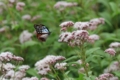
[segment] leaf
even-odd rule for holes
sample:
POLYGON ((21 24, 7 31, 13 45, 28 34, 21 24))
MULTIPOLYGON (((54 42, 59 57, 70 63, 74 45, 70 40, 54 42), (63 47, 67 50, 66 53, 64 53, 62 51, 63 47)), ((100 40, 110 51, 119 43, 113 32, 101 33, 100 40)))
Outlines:
POLYGON ((90 55, 97 50, 101 49, 99 48, 101 47, 96 47, 98 48, 93 48, 86 51, 86 55, 89 56, 90 55))
POLYGON ((37 76, 39 78, 40 77, 37 73, 37 71, 33 68, 31 68, 27 70, 27 73, 33 76, 37 76))
POLYGON ((118 11, 118 7, 117 6, 114 2, 111 2, 109 3, 111 8, 113 12, 117 12, 118 11))
POLYGON ((65 62, 75 59, 79 58, 77 57, 79 56, 73 56, 69 58, 68 58, 65 60, 63 61, 65 62))
POLYGON ((2 52, 7 51, 11 51, 11 52, 15 51, 15 48, 9 47, 5 47, 7 48, 4 48, 0 51, 2 52))
POLYGON ((116 76, 120 77, 120 71, 116 71, 114 72, 113 72, 116 76))
POLYGON ((84 80, 84 74, 80 73, 79 76, 80 77, 75 80, 84 80))
POLYGON ((22 49, 26 48, 30 46, 32 46, 38 44, 37 42, 33 41, 28 41, 26 42, 21 45, 22 49))

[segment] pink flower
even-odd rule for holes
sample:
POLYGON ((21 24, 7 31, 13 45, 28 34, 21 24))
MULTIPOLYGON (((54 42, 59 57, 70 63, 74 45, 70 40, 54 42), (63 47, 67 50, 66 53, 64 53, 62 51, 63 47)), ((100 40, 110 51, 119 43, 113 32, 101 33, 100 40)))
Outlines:
POLYGON ((88 42, 93 43, 97 40, 99 40, 99 36, 95 34, 91 35, 90 35, 88 39, 88 42))
POLYGON ((116 51, 112 48, 109 48, 105 50, 105 52, 111 54, 109 55, 115 56, 116 51))
POLYGON ((56 69, 61 70, 66 70, 66 67, 67 63, 56 63, 55 66, 56 69))
POLYGON ((24 6, 25 6, 25 3, 23 2, 18 2, 16 6, 16 8, 18 11, 22 11, 24 6))
POLYGON ((84 30, 76 30, 78 31, 73 31, 72 34, 73 35, 75 39, 83 40, 87 40, 89 36, 87 35, 89 34, 88 31, 84 30))
POLYGON ((74 24, 74 28, 81 30, 86 29, 89 27, 89 22, 77 22, 74 24))
POLYGON ((61 42, 68 42, 73 39, 73 37, 72 33, 68 32, 64 32, 60 34, 59 39, 58 41, 61 42))
POLYGON ((61 22, 60 27, 70 27, 74 25, 74 22, 70 21, 66 21, 62 23, 61 22))
POLYGON ((91 19, 89 23, 89 27, 87 27, 91 30, 95 30, 99 24, 104 24, 104 18, 94 18, 96 19, 91 19))
POLYGON ((39 80, 51 80, 46 77, 43 77, 39 80))
POLYGON ((73 2, 60 1, 59 1, 53 6, 57 9, 59 10, 63 10, 67 7, 70 7, 77 6, 77 3, 73 2))

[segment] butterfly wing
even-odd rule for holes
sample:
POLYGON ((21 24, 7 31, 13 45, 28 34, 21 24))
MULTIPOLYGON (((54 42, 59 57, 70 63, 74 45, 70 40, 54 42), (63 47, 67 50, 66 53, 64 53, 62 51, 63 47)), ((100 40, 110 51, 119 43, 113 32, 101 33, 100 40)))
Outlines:
POLYGON ((40 24, 41 25, 34 25, 34 27, 36 30, 37 34, 37 38, 41 41, 46 41, 47 37, 50 35, 50 32, 48 28, 44 25, 40 24))

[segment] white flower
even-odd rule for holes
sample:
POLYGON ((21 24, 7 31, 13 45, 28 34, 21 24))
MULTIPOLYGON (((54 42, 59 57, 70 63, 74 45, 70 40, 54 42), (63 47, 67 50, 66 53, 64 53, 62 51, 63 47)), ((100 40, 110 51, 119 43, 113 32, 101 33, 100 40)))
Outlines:
POLYGON ((2 27, 1 29, 0 27, 0 33, 5 32, 6 31, 6 27, 2 27))
POLYGON ((63 9, 67 7, 70 7, 77 6, 77 3, 73 2, 60 1, 58 1, 54 6, 55 8, 59 10, 63 9))
POLYGON ((109 47, 114 48, 120 47, 120 42, 112 42, 109 46, 109 47))
POLYGON ((15 0, 9 0, 9 3, 13 4, 14 2, 15 4, 15 0))
POLYGON ((19 70, 24 72, 30 68, 28 65, 23 65, 19 67, 19 70))
POLYGON ((3 65, 3 68, 8 71, 14 69, 16 67, 14 65, 10 63, 7 63, 3 65))
POLYGON ((35 65, 36 69, 38 70, 38 74, 45 75, 50 71, 51 71, 49 64, 45 63, 45 61, 43 60, 38 61, 35 65))
POLYGON ((89 27, 89 22, 77 22, 74 24, 74 28, 81 30, 86 29, 89 27))
POLYGON ((13 78, 14 80, 20 79, 18 80, 21 80, 24 76, 25 78, 26 72, 18 71, 14 73, 16 74, 15 75, 13 78), (14 78, 15 77, 15 79, 14 78))
POLYGON ((119 66, 119 62, 115 61, 116 62, 111 63, 109 67, 104 70, 105 73, 113 72, 114 71, 119 71, 120 70, 119 66))
POLYGON ((27 30, 25 30, 20 34, 20 38, 19 36, 20 43, 24 43, 24 42, 32 40, 31 37, 33 36, 31 32, 30 34, 27 30))
POLYGON ((2 52, 0 55, 0 61, 8 61, 12 60, 13 56, 14 55, 10 52, 2 52))
POLYGON ((22 78, 22 80, 38 80, 38 78, 37 77, 33 77, 29 78, 30 77, 24 77, 26 78, 22 78))
POLYGON ((66 70, 66 67, 67 63, 56 63, 55 66, 56 69, 61 70, 66 70))
POLYGON ((15 71, 14 70, 10 70, 6 72, 8 73, 5 74, 5 78, 13 78, 14 76, 15 71))
POLYGON ((24 15, 22 17, 23 20, 31 20, 31 16, 28 14, 24 15))

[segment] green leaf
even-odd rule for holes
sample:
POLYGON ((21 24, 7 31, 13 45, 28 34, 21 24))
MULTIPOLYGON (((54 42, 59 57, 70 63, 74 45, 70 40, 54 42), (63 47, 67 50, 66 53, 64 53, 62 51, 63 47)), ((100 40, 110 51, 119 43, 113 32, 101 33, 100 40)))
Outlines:
POLYGON ((111 8, 113 12, 117 12, 118 10, 118 8, 116 4, 117 3, 111 2, 109 3, 111 8))
POLYGON ((101 47, 96 47, 98 48, 93 48, 86 51, 86 55, 89 56, 90 55, 97 50, 101 49, 99 48, 101 47))
POLYGON ((22 49, 26 48, 30 46, 32 46, 38 44, 37 42, 33 41, 28 41, 26 42, 21 45, 22 49))
POLYGON ((68 58, 65 60, 63 61, 65 62, 75 59, 79 58, 77 57, 79 56, 73 56, 69 58, 68 58))
POLYGON ((80 73, 79 76, 80 77, 75 80, 84 80, 84 74, 80 73))
POLYGON ((116 76, 120 77, 120 71, 116 71, 114 72, 113 72, 116 76))
POLYGON ((37 76, 39 78, 40 77, 37 73, 37 71, 33 68, 31 68, 27 70, 27 73, 33 76, 37 76))

